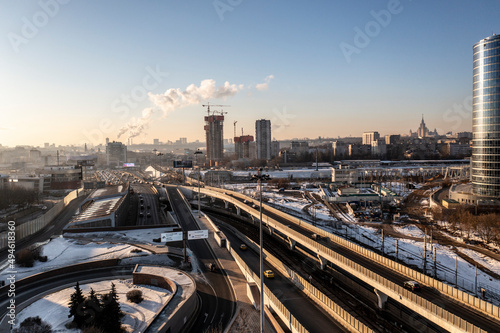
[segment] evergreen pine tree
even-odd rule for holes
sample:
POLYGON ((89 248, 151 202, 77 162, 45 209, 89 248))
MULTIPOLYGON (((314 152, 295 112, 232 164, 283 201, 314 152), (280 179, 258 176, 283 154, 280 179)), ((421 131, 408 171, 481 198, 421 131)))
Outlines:
POLYGON ((101 321, 102 315, 102 305, 100 300, 98 296, 92 288, 91 288, 89 296, 85 300, 84 305, 84 309, 85 326, 99 325, 101 321))
POLYGON ((70 315, 69 313, 68 317, 73 317, 73 321, 79 329, 84 325, 84 303, 85 299, 79 285, 78 281, 75 287, 75 292, 71 295, 69 305, 70 315))
POLYGON ((122 332, 121 325, 121 319, 124 315, 122 311, 118 302, 118 297, 114 283, 111 283, 111 291, 102 297, 103 309, 102 313, 103 315, 103 319, 99 325, 105 332, 110 333, 117 333, 122 332))

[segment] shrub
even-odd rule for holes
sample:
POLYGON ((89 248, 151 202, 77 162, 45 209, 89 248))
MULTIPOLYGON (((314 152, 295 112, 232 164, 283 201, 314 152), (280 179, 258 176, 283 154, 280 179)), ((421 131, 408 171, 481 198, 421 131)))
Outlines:
POLYGON ((126 296, 129 301, 139 304, 143 299, 143 294, 141 290, 134 289, 127 292, 126 296))
POLYGON ((29 317, 27 318, 21 323, 19 328, 13 330, 12 332, 15 333, 51 333, 52 331, 51 325, 41 320, 42 319, 38 316, 34 317, 29 317))
POLYGON ((33 254, 30 249, 23 249, 16 253, 16 262, 19 266, 24 267, 33 267, 34 261, 35 260, 33 254))
POLYGON ((48 261, 48 257, 46 256, 41 256, 37 259, 41 262, 46 262, 48 261))
POLYGON ((142 249, 139 248, 135 248, 130 251, 133 253, 138 253, 142 252, 142 249))

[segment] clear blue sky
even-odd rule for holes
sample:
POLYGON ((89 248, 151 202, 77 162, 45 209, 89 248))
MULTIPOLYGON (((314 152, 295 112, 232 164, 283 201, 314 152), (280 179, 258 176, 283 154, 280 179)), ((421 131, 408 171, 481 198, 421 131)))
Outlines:
POLYGON ((121 128, 129 128, 119 139, 125 142, 129 135, 137 135, 133 142, 152 142, 155 137, 163 141, 187 137, 189 141, 204 140, 202 103, 232 105, 226 109, 225 137, 233 137, 233 121, 237 120, 238 136, 243 126, 245 134, 255 135, 255 119, 271 119, 275 138, 359 136, 365 131, 376 130, 383 134, 407 133, 409 129, 416 130, 423 112, 428 127, 443 132, 471 131, 471 116, 468 101, 472 92, 472 44, 494 33, 500 33, 500 3, 496 1, 315 1, 229 0, 185 1, 117 1, 73 0, 9 1, 0 1, 0 144, 10 146, 21 144, 41 145, 45 142, 60 144, 101 144, 106 136, 115 141, 121 128), (179 89, 180 94, 191 84, 196 85, 193 97, 168 104, 163 94, 170 89, 179 89), (212 80, 205 89, 215 86, 215 93, 198 88, 202 80, 212 80), (383 16, 381 25, 370 12, 393 14, 383 16), (345 57, 346 44, 357 52, 345 57), (368 41, 356 35, 359 30, 367 34, 368 41), (219 89, 227 80, 230 89, 219 89))

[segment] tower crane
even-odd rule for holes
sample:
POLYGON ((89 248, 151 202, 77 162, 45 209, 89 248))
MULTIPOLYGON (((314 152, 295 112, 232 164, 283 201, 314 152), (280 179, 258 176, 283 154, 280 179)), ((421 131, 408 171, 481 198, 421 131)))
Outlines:
MULTIPOLYGON (((202 107, 207 107, 207 113, 209 117, 210 115, 210 109, 211 105, 213 107, 230 107, 230 105, 216 105, 210 104, 210 102, 209 101, 206 105, 202 105, 202 107)), ((222 116, 223 112, 224 111, 213 111, 212 115, 213 114, 215 114, 215 112, 220 112, 222 116)), ((225 113, 227 113, 226 111, 225 113)))

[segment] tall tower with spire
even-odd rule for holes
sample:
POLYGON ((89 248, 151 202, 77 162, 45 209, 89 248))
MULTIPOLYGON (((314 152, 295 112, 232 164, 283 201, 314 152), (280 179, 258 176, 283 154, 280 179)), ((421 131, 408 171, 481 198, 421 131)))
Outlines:
POLYGON ((417 131, 418 138, 419 137, 423 138, 427 136, 429 132, 424 121, 424 116, 422 113, 422 118, 421 123, 417 131))

